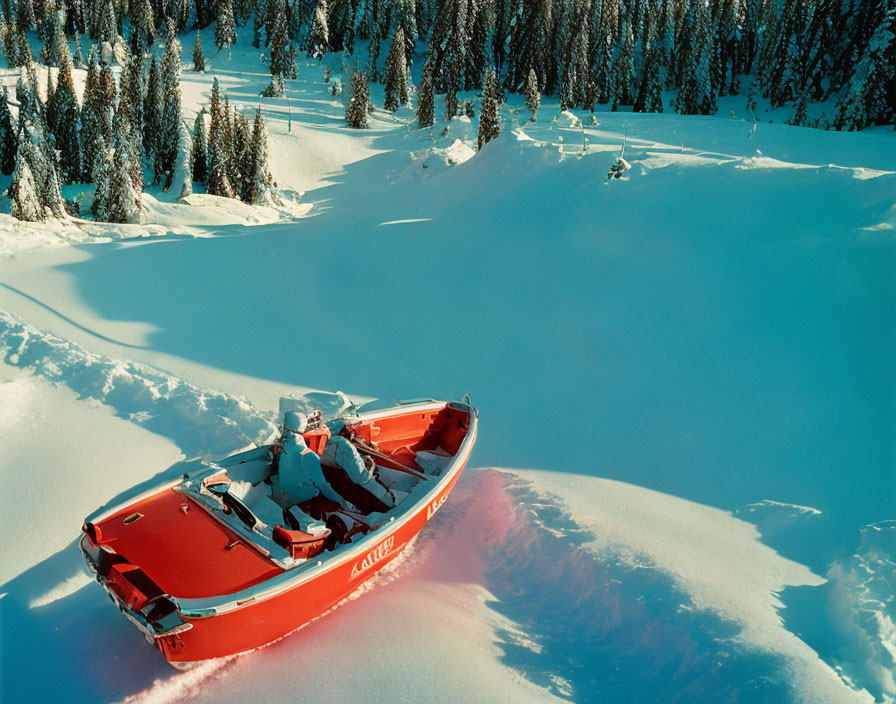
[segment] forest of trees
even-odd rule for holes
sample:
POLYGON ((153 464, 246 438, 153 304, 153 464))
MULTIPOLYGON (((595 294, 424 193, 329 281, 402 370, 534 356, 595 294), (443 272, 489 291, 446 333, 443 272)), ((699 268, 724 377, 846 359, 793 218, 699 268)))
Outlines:
MULTIPOLYGON (((228 55, 240 32, 251 33, 253 47, 264 47, 272 79, 265 95, 282 95, 286 81, 295 78, 297 50, 319 59, 326 51, 342 51, 344 71, 355 64, 345 118, 352 127, 365 127, 369 105, 368 81, 385 81, 387 111, 410 101, 409 75, 418 42, 426 42, 426 55, 416 101, 419 127, 431 126, 439 116, 459 114, 458 90, 482 89, 480 146, 500 131, 499 107, 505 91, 523 93, 534 120, 541 94, 557 95, 562 108, 594 109, 598 105, 646 112, 715 113, 719 96, 741 94, 752 107, 761 95, 774 107, 793 106, 792 124, 807 124, 808 103, 831 100, 830 113, 813 126, 850 130, 896 122, 896 5, 890 0, 328 0, 0 0, 0 37, 9 66, 23 69, 14 95, 20 109, 14 122, 6 100, 0 101, 0 172, 14 175, 10 194, 14 216, 30 220, 63 213, 67 205, 59 194, 62 183, 96 183, 93 212, 98 219, 121 223, 135 219, 146 181, 171 189, 177 168, 184 167, 212 193, 258 203, 270 192, 265 129, 259 112, 251 125, 215 85, 210 103, 188 131, 182 118, 180 96, 181 34, 215 24, 215 45, 228 55), (57 70, 47 76, 48 89, 41 95, 27 33, 42 42, 41 63, 57 70), (80 100, 71 77, 74 67, 87 68, 87 84, 80 100), (149 50, 160 38, 166 46, 159 61, 149 50), (366 56, 352 56, 358 40, 367 40, 366 56), (187 165, 177 163, 186 143, 192 143, 187 165), (437 108, 435 94, 444 94, 444 113, 437 108), (110 67, 114 62, 123 68, 117 77, 110 67), (663 92, 675 95, 665 105, 663 92)), ((197 37, 193 68, 202 70, 206 61, 197 37)))
MULTIPOLYGON (((14 122, 6 95, 0 103, 0 173, 12 176, 9 194, 12 216, 31 221, 63 216, 76 206, 63 200, 60 186, 73 183, 95 184, 92 212, 97 220, 118 223, 139 221, 143 189, 147 182, 167 190, 175 186, 183 196, 192 191, 191 181, 206 183, 208 193, 259 203, 269 200, 273 183, 268 168, 267 134, 260 110, 251 125, 241 112, 232 109, 215 81, 208 109, 201 110, 190 131, 183 118, 181 107, 181 50, 178 19, 171 17, 163 22, 164 50, 159 61, 147 50, 158 38, 154 17, 165 17, 147 1, 131 6, 128 15, 114 10, 111 4, 93 3, 94 17, 86 15, 79 0, 43 3, 21 0, 0 4, 3 16, 2 39, 9 66, 23 69, 14 91, 19 115, 14 122), (29 43, 24 32, 35 29, 43 42, 41 57, 47 68, 45 90, 41 92, 29 43), (83 95, 79 98, 73 77, 75 67, 87 69, 83 95), (93 42, 85 62, 81 50, 81 31, 93 42), (180 167, 184 183, 174 184, 180 167), (120 32, 129 29, 126 44, 120 32), (69 43, 74 40, 74 57, 69 43)), ((216 40, 226 45, 236 34, 217 33, 216 40)))

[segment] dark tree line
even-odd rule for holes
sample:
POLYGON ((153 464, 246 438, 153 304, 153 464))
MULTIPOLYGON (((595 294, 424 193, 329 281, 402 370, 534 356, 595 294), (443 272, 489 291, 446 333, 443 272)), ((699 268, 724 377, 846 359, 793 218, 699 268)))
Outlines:
POLYGON ((637 111, 661 111, 663 90, 676 93, 671 107, 680 113, 715 113, 718 96, 741 93, 765 96, 773 106, 797 106, 796 123, 808 102, 839 99, 830 125, 843 130, 893 122, 896 109, 896 22, 892 0, 114 0, 106 3, 83 0, 1 0, 3 44, 11 65, 26 66, 31 58, 23 32, 36 29, 50 66, 60 42, 85 33, 91 41, 114 43, 126 30, 135 45, 148 46, 173 23, 176 34, 215 24, 215 45, 229 51, 242 27, 251 32, 254 46, 266 48, 272 79, 268 95, 281 95, 286 81, 295 77, 297 48, 319 59, 326 51, 354 52, 356 39, 367 41, 367 57, 354 57, 370 81, 386 80, 395 68, 391 47, 399 33, 409 71, 418 39, 428 43, 429 79, 436 93, 445 94, 450 108, 457 90, 482 89, 487 68, 492 67, 504 91, 523 92, 533 71, 539 92, 558 96, 564 108, 627 107, 637 111))
MULTIPOLYGON (((490 142, 500 129, 499 107, 505 91, 524 93, 534 119, 540 94, 557 95, 562 108, 594 109, 597 105, 651 112, 664 110, 663 91, 675 93, 670 107, 683 114, 714 114, 719 96, 746 93, 750 103, 761 94, 774 106, 794 105, 793 124, 805 124, 808 103, 835 98, 837 104, 828 126, 848 130, 896 122, 896 9, 890 0, 117 0, 0 0, 0 41, 9 66, 23 69, 15 92, 20 114, 14 124, 6 102, 0 111, 0 170, 14 176, 10 193, 15 211, 25 218, 65 213, 59 185, 78 182, 96 183, 95 214, 102 219, 124 221, 138 213, 146 168, 153 184, 171 188, 183 133, 180 100, 180 34, 213 24, 216 48, 229 51, 240 32, 251 32, 253 45, 264 49, 273 79, 265 94, 282 95, 286 81, 295 78, 297 49, 319 59, 327 51, 342 51, 346 67, 359 39, 367 42, 367 57, 354 56, 355 70, 345 119, 351 126, 365 127, 370 106, 368 80, 384 80, 387 111, 410 101, 408 78, 418 40, 429 44, 417 97, 418 124, 425 128, 436 121, 436 94, 443 94, 446 117, 459 113, 458 91, 483 88, 479 144, 490 142), (45 96, 40 92, 28 35, 41 41, 40 60, 52 68, 45 96), (72 70, 87 68, 87 84, 81 101, 74 88, 72 70), (160 38, 166 47, 159 62, 145 54, 160 38), (81 42, 91 48, 85 61, 81 42), (110 66, 123 65, 118 77, 110 66)), ((270 183, 255 134, 264 135, 217 95, 208 108, 209 125, 195 123, 193 173, 206 176, 209 192, 257 201, 259 183, 270 183)), ((197 40, 193 68, 203 70, 206 59, 197 40)))
POLYGON ((9 191, 12 215, 25 221, 64 216, 71 205, 62 200, 61 185, 87 182, 95 184, 92 211, 96 219, 111 222, 139 221, 143 188, 147 182, 167 190, 173 186, 178 166, 187 162, 187 173, 208 184, 208 192, 258 203, 269 199, 272 181, 268 171, 266 130, 259 112, 251 127, 240 112, 231 110, 227 99, 221 106, 216 82, 212 97, 210 130, 197 120, 195 140, 185 138, 180 89, 181 51, 176 20, 168 19, 164 47, 160 61, 144 52, 145 37, 139 25, 132 25, 128 43, 111 52, 105 39, 92 44, 86 63, 86 79, 81 99, 72 80, 75 64, 62 21, 58 21, 45 45, 47 70, 46 91, 41 91, 25 34, 6 22, 4 39, 17 35, 14 45, 23 70, 15 91, 19 117, 14 122, 5 93, 0 101, 0 173, 13 176, 9 191), (231 184, 216 191, 216 182, 205 173, 231 184), (112 70, 115 59, 120 63, 120 71, 112 70))

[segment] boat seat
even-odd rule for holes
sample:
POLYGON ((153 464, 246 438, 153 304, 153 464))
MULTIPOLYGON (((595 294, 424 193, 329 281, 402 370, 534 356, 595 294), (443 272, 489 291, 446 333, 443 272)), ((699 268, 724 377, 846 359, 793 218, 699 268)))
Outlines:
POLYGON ((452 457, 433 453, 428 451, 421 450, 416 453, 416 462, 426 474, 438 476, 442 471, 451 461, 452 457))
POLYGON ((315 519, 303 511, 297 506, 292 506, 285 511, 293 521, 297 529, 309 534, 317 536, 322 534, 328 531, 325 523, 321 520, 315 519))
POLYGON ((239 481, 233 481, 230 485, 229 492, 241 500, 252 512, 256 517, 271 528, 283 522, 283 512, 280 506, 270 498, 270 487, 264 483, 253 486, 249 482, 239 481))
POLYGON ((395 505, 395 500, 387 488, 378 482, 365 463, 357 449, 349 440, 337 434, 325 445, 320 464, 338 469, 344 477, 334 476, 330 472, 331 484, 347 499, 363 510, 387 510, 395 505))

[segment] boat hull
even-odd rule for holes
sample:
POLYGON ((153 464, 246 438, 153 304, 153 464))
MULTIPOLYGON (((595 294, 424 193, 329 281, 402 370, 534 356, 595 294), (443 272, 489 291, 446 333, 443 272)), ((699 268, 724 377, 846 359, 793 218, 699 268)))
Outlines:
POLYGON ((444 502, 454 487, 464 467, 465 461, 438 493, 407 521, 392 531, 385 531, 376 543, 359 555, 327 569, 312 579, 272 597, 246 604, 233 611, 200 618, 183 617, 193 627, 180 633, 155 638, 162 653, 172 665, 183 667, 200 661, 244 653, 277 641, 319 617, 350 595, 402 553, 444 502))

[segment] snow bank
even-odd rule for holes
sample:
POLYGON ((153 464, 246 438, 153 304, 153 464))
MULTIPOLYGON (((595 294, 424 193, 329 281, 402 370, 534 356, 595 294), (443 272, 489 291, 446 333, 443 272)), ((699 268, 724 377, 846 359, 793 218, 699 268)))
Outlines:
POLYGON ((798 637, 783 627, 778 611, 782 606, 777 594, 787 586, 818 586, 825 581, 805 567, 782 557, 760 542, 757 528, 732 517, 730 513, 624 483, 592 477, 540 471, 514 471, 550 500, 552 495, 578 528, 591 531, 593 537, 581 546, 604 560, 619 560, 632 567, 656 569, 670 576, 674 583, 687 597, 691 608, 711 612, 736 625, 735 639, 747 648, 782 658, 797 698, 802 701, 849 702, 872 700, 865 692, 862 696, 844 685, 837 673, 798 637))
POLYGON ((113 360, 87 351, 78 345, 41 331, 0 310, 0 352, 8 365, 27 369, 51 381, 65 384, 82 398, 94 399, 111 407, 118 416, 174 441, 188 457, 220 455, 268 438, 277 430, 270 414, 261 413, 245 400, 221 393, 202 389, 144 364, 113 360))

